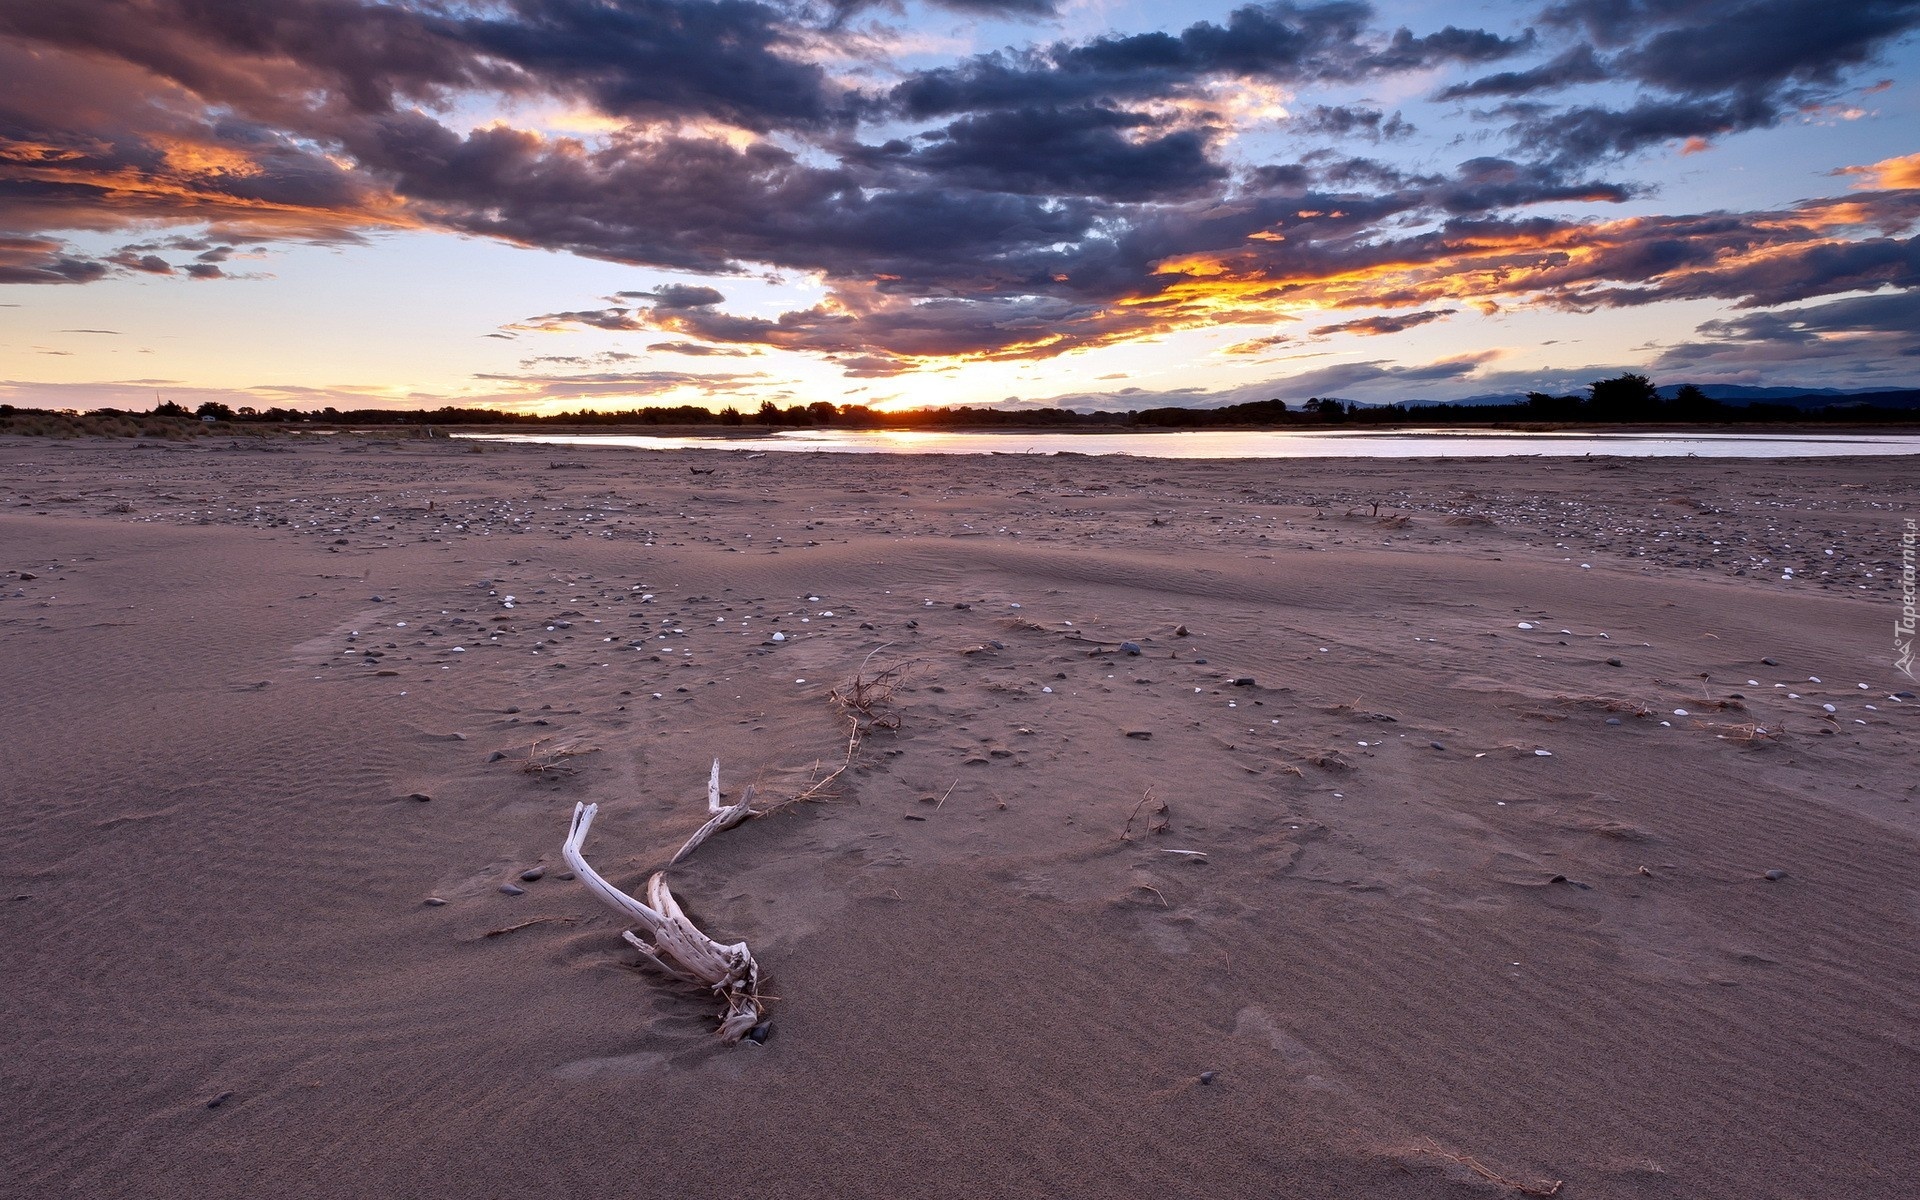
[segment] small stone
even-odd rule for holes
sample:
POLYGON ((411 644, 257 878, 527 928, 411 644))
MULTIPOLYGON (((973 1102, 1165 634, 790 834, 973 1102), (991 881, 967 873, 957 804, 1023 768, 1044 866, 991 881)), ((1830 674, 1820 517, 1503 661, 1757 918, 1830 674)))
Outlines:
POLYGON ((1623 660, 1616 658, 1608 658, 1605 663, 1612 667, 1624 667, 1623 660))
POLYGON ((762 1022, 751 1029, 744 1035, 746 1039, 757 1044, 765 1044, 771 1033, 771 1022, 762 1022))
POLYGON ((1141 730, 1129 730, 1124 734, 1128 738, 1143 740, 1149 740, 1153 735, 1151 731, 1141 730))
POLYGON ((571 871, 564 871, 557 874, 555 877, 560 880, 567 881, 572 881, 576 879, 575 873, 571 871))
POLYGON ((1623 723, 1621 719, 1617 717, 1610 717, 1606 719, 1605 724, 1611 726, 1619 726, 1623 723))
POLYGON ((546 868, 537 866, 529 869, 522 872, 519 877, 522 881, 529 882, 534 882, 543 879, 546 873, 546 868))
POLYGON ((509 896, 518 896, 526 894, 524 889, 517 886, 511 883, 506 883, 499 886, 498 890, 502 893, 509 896))
POLYGON ((1532 630, 1535 626, 1531 623, 1527 622, 1519 622, 1515 627, 1521 630, 1532 630))
POLYGON ((1242 687, 1251 687, 1255 686, 1255 681, 1254 677, 1246 676, 1236 677, 1230 680, 1231 686, 1242 687))
POLYGON ((1770 881, 1779 881, 1787 878, 1788 874, 1784 869, 1768 869, 1764 874, 1765 878, 1770 881))
POLYGON ((439 907, 448 905, 448 901, 443 898, 435 896, 429 896, 423 902, 426 907, 439 907))
POLYGON ((37 579, 37 575, 31 572, 20 572, 17 578, 23 581, 31 581, 37 579))
POLYGON ((219 1094, 205 1103, 205 1107, 210 1110, 220 1107, 233 1097, 235 1093, 230 1090, 219 1094))
POLYGON ((397 677, 400 673, 396 670, 381 670, 375 672, 376 677, 397 677))
POLYGON ((1436 751, 1444 751, 1446 748, 1440 741, 1430 741, 1430 747, 1436 751))
POLYGON ((416 802, 424 803, 432 801, 432 797, 424 793, 416 792, 409 795, 409 799, 416 802))
POLYGON ((486 759, 490 763, 500 761, 508 757, 504 751, 495 751, 486 759))
POLYGON ((1763 664, 1769 666, 1778 666, 1779 664, 1775 659, 1768 657, 1761 660, 1763 664))
POLYGON ((1203 1085, 1211 1085, 1217 1077, 1217 1072, 1210 1070, 1201 1073, 1199 1077, 1199 1082, 1203 1085))
POLYGON ((1120 644, 1120 649, 1122 653, 1132 656, 1138 656, 1142 654, 1142 649, 1137 643, 1130 641, 1125 641, 1120 644))
POLYGON ((1190 631, 1188 627, 1183 624, 1175 627, 1174 632, 1174 636, 1183 638, 1190 636, 1190 631))

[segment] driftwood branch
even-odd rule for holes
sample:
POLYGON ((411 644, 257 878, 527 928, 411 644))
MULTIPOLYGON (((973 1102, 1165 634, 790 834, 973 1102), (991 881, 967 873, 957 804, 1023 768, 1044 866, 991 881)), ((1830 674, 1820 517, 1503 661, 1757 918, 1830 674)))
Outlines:
POLYGON ((563 859, 583 884, 607 905, 627 917, 646 932, 644 937, 630 930, 622 936, 652 964, 674 977, 706 986, 726 1005, 718 1032, 722 1040, 737 1041, 762 1020, 758 965, 745 942, 724 945, 707 936, 685 915, 667 885, 664 872, 656 872, 648 882, 645 902, 618 890, 588 864, 581 851, 598 805, 577 803, 569 833, 562 849, 563 859))
POLYGON ((760 814, 750 807, 755 791, 753 785, 749 784, 738 802, 730 806, 722 806, 719 779, 720 764, 717 758, 713 761, 708 790, 708 811, 712 814, 709 820, 692 835, 675 854, 668 865, 677 865, 688 857, 693 850, 715 833, 732 827, 760 814))

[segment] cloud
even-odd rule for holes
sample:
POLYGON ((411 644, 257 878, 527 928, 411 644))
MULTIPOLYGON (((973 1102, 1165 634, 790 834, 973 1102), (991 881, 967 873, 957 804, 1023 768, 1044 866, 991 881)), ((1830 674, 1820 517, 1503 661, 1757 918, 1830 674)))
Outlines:
MULTIPOLYGON (((819 356, 860 377, 941 368, 957 361, 1039 359, 1185 329, 1272 325, 1291 314, 1390 310, 1401 315, 1320 322, 1327 332, 1389 333, 1470 304, 1598 308, 1700 298, 1759 308, 1871 288, 1913 288, 1919 172, 1909 156, 1851 169, 1849 196, 1745 213, 1658 213, 1649 188, 1599 167, 1657 147, 1769 127, 1820 103, 1920 19, 1920 0, 1813 6, 1809 0, 1566 0, 1528 31, 1385 29, 1368 3, 1252 3, 1175 30, 1056 39, 910 70, 843 26, 863 6, 716 0, 493 0, 485 4, 351 0, 50 0, 1 8, 0 282, 81 283, 121 277, 228 278, 229 258, 289 242, 352 243, 392 229, 452 232, 640 267, 718 275, 777 272, 818 282, 820 302, 778 315, 729 313, 720 288, 676 282, 526 319, 498 335, 562 329, 644 334, 658 351, 694 357, 778 349, 819 356), (1460 114, 1475 155, 1447 169, 1393 144, 1417 131, 1355 84, 1384 95, 1492 101, 1460 114), (1245 140, 1245 95, 1259 96, 1272 138, 1245 140), (1647 201, 1636 218, 1599 220, 1592 206, 1647 201), (1554 100, 1606 74, 1631 87, 1554 100)), ((992 18, 1056 16, 1052 0, 949 0, 948 9, 992 18)), ((1251 354, 1279 343, 1256 337, 1229 349, 1251 354)))
POLYGON ((1340 333, 1351 333, 1367 336, 1382 336, 1401 332, 1455 314, 1458 310, 1449 308, 1364 318, 1317 327, 1312 331, 1315 336, 1322 337, 1340 333))
POLYGON ((1866 166, 1848 166, 1832 173, 1838 175, 1859 177, 1861 181, 1852 186, 1859 189, 1920 189, 1920 152, 1882 160, 1866 166))
POLYGON ((1543 64, 1523 70, 1496 73, 1444 88, 1436 95, 1438 100, 1451 100, 1495 96, 1527 96, 1579 84, 1598 82, 1609 77, 1608 68, 1589 45, 1579 44, 1543 64))
POLYGON ((0 235, 0 284, 84 283, 103 278, 107 273, 107 266, 100 262, 68 253, 65 242, 47 237, 0 235))
POLYGON ((1559 110, 1524 101, 1495 110, 1509 121, 1516 143, 1551 149, 1559 162, 1580 163, 1628 155, 1665 142, 1693 140, 1696 145, 1730 134, 1772 127, 1793 114, 1829 104, 1848 69, 1868 64, 1898 39, 1920 27, 1920 4, 1912 0, 1867 0, 1837 6, 1821 0, 1566 0, 1549 7, 1543 16, 1548 27, 1581 34, 1614 52, 1603 64, 1580 44, 1547 65, 1442 90, 1444 99, 1486 95, 1524 96, 1576 82, 1593 82, 1599 72, 1641 85, 1644 93, 1624 108, 1589 103, 1559 110))
POLYGON ((1665 347, 1653 365, 1661 370, 1730 381, 1806 366, 1853 386, 1871 385, 1874 374, 1910 380, 1912 361, 1920 357, 1920 292, 1906 291, 1840 299, 1812 306, 1706 321, 1698 327, 1699 340, 1665 347))
POLYGON ((1178 94, 1211 77, 1278 83, 1350 82, 1384 74, 1414 71, 1454 62, 1488 62, 1511 55, 1531 44, 1530 37, 1503 38, 1489 32, 1449 27, 1421 37, 1402 27, 1383 39, 1367 30, 1371 6, 1344 0, 1306 6, 1282 1, 1236 8, 1223 25, 1201 20, 1179 32, 1104 36, 1021 51, 1003 51, 977 56, 958 66, 917 71, 891 90, 887 98, 897 113, 910 118, 1029 106, 1129 100, 1178 94))
POLYGON ((644 292, 627 291, 618 293, 616 298, 639 301, 652 300, 656 308, 669 310, 699 308, 717 305, 724 302, 725 296, 715 288, 701 285, 669 284, 644 292))
POLYGON ((1343 138, 1364 137, 1374 140, 1402 138, 1412 135, 1413 127, 1396 112, 1390 118, 1382 110, 1353 106, 1315 105, 1296 116, 1293 126, 1297 131, 1343 138))
POLYGON ((893 140, 864 154, 864 162, 922 173, 941 184, 993 192, 1092 197, 1122 202, 1191 196, 1222 181, 1229 172, 1208 157, 1208 138, 1195 130, 1148 133, 1161 122, 1150 116, 1090 105, 1029 107, 970 115, 919 137, 919 144, 893 140))

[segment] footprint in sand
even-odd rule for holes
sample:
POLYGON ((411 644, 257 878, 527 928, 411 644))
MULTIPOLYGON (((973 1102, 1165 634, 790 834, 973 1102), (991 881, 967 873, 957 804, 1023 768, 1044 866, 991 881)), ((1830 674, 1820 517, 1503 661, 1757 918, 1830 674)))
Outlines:
POLYGON ((1312 1049, 1283 1029, 1264 1008, 1256 1005, 1243 1007, 1235 1017, 1234 1036, 1263 1044, 1274 1052, 1291 1078, 1301 1086, 1344 1095, 1349 1091, 1346 1085, 1329 1078, 1326 1064, 1312 1049))

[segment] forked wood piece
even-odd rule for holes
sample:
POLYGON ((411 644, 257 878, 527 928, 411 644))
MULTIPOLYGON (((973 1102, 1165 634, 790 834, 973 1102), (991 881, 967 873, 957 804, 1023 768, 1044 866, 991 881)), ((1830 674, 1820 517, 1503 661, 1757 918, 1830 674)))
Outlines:
MULTIPOLYGON (((622 936, 651 963, 679 979, 704 984, 727 1005, 718 1033, 726 1041, 737 1041, 762 1020, 757 963, 744 942, 724 946, 706 935, 686 916, 668 887, 663 871, 649 878, 645 902, 616 889, 586 861, 581 850, 597 810, 596 804, 578 803, 561 857, 582 883, 600 899, 642 928, 652 941, 629 930, 622 936)), ((712 790, 717 801, 717 763, 712 790)))
POLYGON ((749 783, 738 803, 725 807, 720 802, 719 761, 716 757, 711 768, 708 793, 708 810, 713 816, 686 841, 669 862, 669 866, 676 865, 684 860, 701 844, 716 832, 730 828, 753 816, 761 815, 750 807, 755 788, 749 783))

